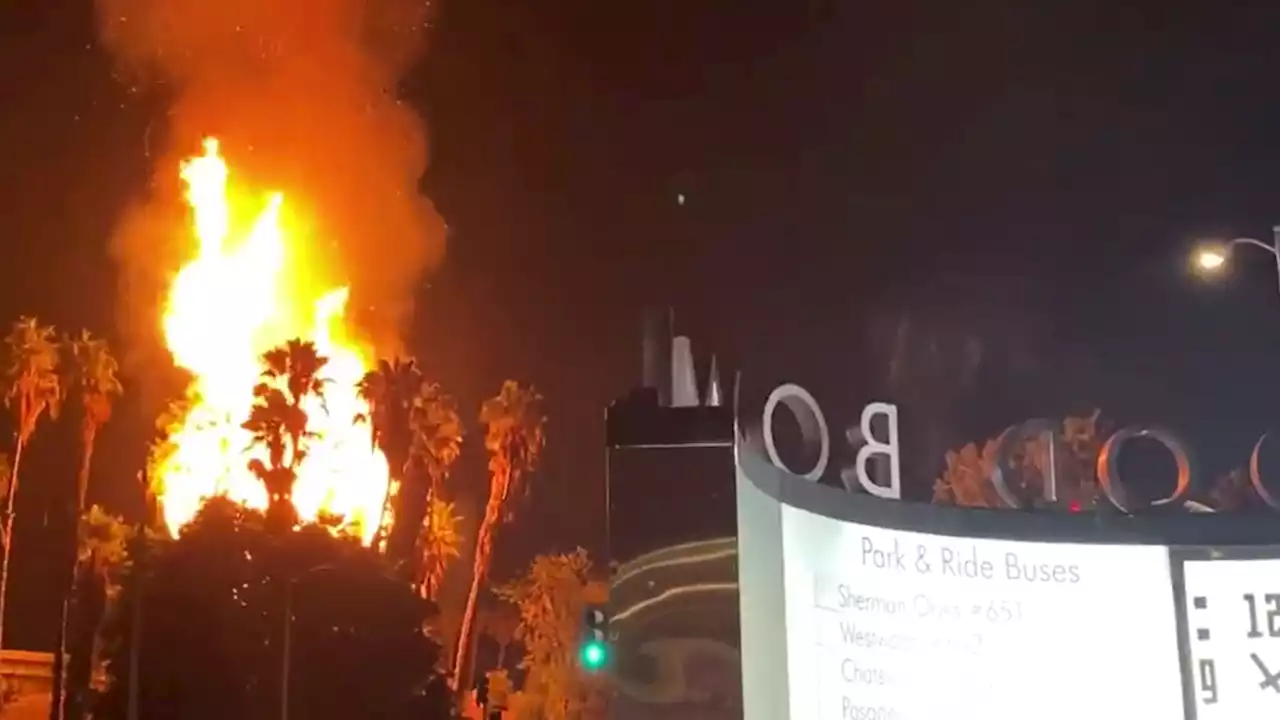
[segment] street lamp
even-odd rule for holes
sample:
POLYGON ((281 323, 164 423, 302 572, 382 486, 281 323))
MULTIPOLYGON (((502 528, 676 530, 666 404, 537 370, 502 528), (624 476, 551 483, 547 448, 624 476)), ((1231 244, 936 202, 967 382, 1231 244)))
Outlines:
POLYGON ((1272 227, 1272 243, 1267 243, 1253 238, 1241 237, 1226 241, 1207 242, 1201 245, 1194 256, 1194 260, 1197 268, 1204 273, 1217 273, 1224 270, 1236 246, 1243 245, 1248 245, 1260 248, 1271 254, 1276 264, 1278 289, 1280 289, 1280 226, 1272 227))
POLYGON ((327 563, 310 568, 292 577, 285 583, 283 608, 282 653, 280 675, 280 720, 288 720, 291 685, 291 669, 293 614, 293 602, 294 588, 298 582, 315 574, 336 570, 337 566, 327 563))
POLYGON ((1215 247, 1208 247, 1200 250, 1196 257, 1196 261, 1200 269, 1205 271, 1212 272, 1219 270, 1225 263, 1227 258, 1225 254, 1215 247))
MULTIPOLYGON (((307 569, 289 577, 284 584, 283 605, 280 680, 280 701, 279 716, 280 720, 289 720, 290 710, 292 654, 294 616, 293 611, 294 596, 298 585, 303 581, 323 573, 345 570, 353 570, 363 572, 358 567, 342 566, 332 563, 325 563, 307 569)), ((371 576, 396 586, 396 581, 379 573, 375 573, 371 576)))

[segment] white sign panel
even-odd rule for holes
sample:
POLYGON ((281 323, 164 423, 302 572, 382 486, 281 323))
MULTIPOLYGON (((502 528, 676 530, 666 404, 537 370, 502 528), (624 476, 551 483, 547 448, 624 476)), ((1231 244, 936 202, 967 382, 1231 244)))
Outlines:
MULTIPOLYGON (((1114 546, 956 538, 845 523, 783 505, 782 522, 790 717, 794 720, 1038 720, 1183 720, 1185 716, 1168 551, 1161 546, 1114 546)), ((1229 713, 1216 717, 1250 720, 1255 716, 1229 713)))
POLYGON ((1190 658, 1189 667, 1194 690, 1195 720, 1274 720, 1280 717, 1280 559, 1226 560, 1185 560, 1183 567, 1187 637, 1190 658))

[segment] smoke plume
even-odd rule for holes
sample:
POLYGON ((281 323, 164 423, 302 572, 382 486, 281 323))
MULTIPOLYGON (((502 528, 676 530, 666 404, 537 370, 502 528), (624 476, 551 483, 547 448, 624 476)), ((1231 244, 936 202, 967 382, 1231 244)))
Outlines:
POLYGON ((283 190, 291 213, 314 225, 305 263, 324 279, 352 285, 350 316, 381 350, 394 349, 411 307, 416 284, 444 255, 444 225, 429 201, 420 194, 419 183, 427 164, 426 128, 413 109, 397 100, 397 82, 419 59, 432 9, 430 0, 96 0, 100 37, 120 66, 120 75, 145 87, 160 87, 171 102, 167 119, 147 134, 153 181, 146 198, 122 221, 113 244, 122 278, 122 316, 135 361, 142 346, 158 349, 159 320, 166 286, 190 249, 183 233, 186 224, 177 169, 182 158, 198 153, 202 136, 217 135, 234 176, 262 190, 283 190))

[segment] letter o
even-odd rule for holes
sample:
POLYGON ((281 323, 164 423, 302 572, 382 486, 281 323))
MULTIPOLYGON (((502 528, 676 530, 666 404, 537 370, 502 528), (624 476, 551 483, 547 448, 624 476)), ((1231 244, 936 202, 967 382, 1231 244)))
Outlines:
POLYGON ((1260 469, 1260 456, 1261 450, 1270 433, 1269 432, 1262 435, 1255 445, 1250 457, 1249 471, 1251 483, 1255 492, 1265 504, 1274 509, 1280 509, 1280 499, 1265 486, 1260 469))
POLYGON ((1128 489, 1123 483, 1118 470, 1119 457, 1124 444, 1133 439, 1148 438, 1157 441, 1171 453, 1177 466, 1178 475, 1175 489, 1169 497, 1151 502, 1151 507, 1180 503, 1191 488, 1192 472, 1190 459, 1181 442, 1169 431, 1162 428, 1132 427, 1119 430, 1105 442, 1098 455, 1096 463, 1096 473, 1103 490, 1109 501, 1123 513, 1132 514, 1134 510, 1128 489))
POLYGON ((808 480, 817 482, 826 471, 830 455, 830 439, 827 425, 821 410, 813 396, 803 388, 794 384, 784 384, 772 391, 765 404, 762 421, 765 448, 770 462, 779 468, 808 480), (773 433, 773 416, 779 404, 785 405, 791 412, 799 425, 806 447, 811 447, 816 438, 819 445, 818 459, 810 471, 803 474, 796 473, 786 466, 778 454, 773 433))
MULTIPOLYGON (((1013 452, 1020 444, 1048 435, 1049 441, 1054 447, 1050 457, 1054 457, 1060 440, 1059 424, 1046 419, 1034 419, 1007 429, 998 437, 996 455, 993 469, 989 478, 1002 502, 1010 509, 1022 509, 1026 503, 1008 485, 1006 477, 1014 475, 1013 452)), ((1056 487, 1056 467, 1047 467, 1046 486, 1056 487)), ((1052 498, 1043 499, 1056 502, 1056 497, 1052 498)))

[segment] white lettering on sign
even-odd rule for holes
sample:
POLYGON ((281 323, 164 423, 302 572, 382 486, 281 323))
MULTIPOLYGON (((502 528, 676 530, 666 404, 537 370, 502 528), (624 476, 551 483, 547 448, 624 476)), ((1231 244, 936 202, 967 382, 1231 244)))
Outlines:
POLYGON ((901 499, 900 452, 898 440, 898 411, 895 405, 882 402, 871 402, 863 408, 860 420, 860 427, 865 444, 858 449, 855 464, 858 482, 868 493, 884 499, 901 499), (875 483, 867 472, 867 464, 871 457, 878 454, 886 455, 890 460, 889 486, 882 486, 875 483), (878 440, 874 437, 872 422, 877 415, 885 416, 887 429, 885 441, 878 440))
MULTIPOLYGON (((832 447, 829 426, 817 401, 806 389, 794 384, 783 384, 774 389, 766 401, 762 418, 762 432, 766 454, 772 464, 787 472, 813 482, 820 480, 825 474, 831 459, 832 447), (789 409, 800 428, 802 439, 807 449, 818 451, 813 467, 802 473, 791 470, 781 458, 777 448, 773 425, 775 413, 780 405, 789 409)), ((841 468, 840 475, 846 489, 852 490, 854 480, 871 495, 886 499, 901 499, 901 474, 897 406, 884 402, 871 402, 862 409, 858 431, 845 434, 850 446, 857 450, 853 465, 841 468), (877 456, 887 457, 889 465, 887 485, 878 483, 869 471, 870 461, 877 456), (882 437, 877 437, 876 418, 884 418, 882 437)))
POLYGON ((808 391, 796 384, 785 384, 776 388, 769 396, 764 407, 762 428, 766 452, 771 463, 782 469, 811 481, 818 481, 825 472, 830 457, 830 438, 827 424, 818 403, 808 391), (806 446, 817 442, 819 446, 818 458, 812 469, 804 473, 798 473, 787 467, 778 454, 773 429, 773 416, 780 404, 788 408, 799 425, 806 446))
MULTIPOLYGON (((1106 500, 1121 512, 1132 514, 1184 503, 1194 488, 1195 473, 1187 448, 1174 434, 1160 427, 1131 426, 1120 429, 1106 439, 1094 460, 1096 478, 1106 500), (1138 498, 1119 474, 1118 459, 1125 444, 1138 438, 1158 442, 1171 453, 1176 467, 1173 490, 1167 497, 1156 499, 1138 498)), ((777 468, 815 483, 826 475, 834 451, 827 419, 813 395, 797 384, 778 385, 767 398, 762 417, 762 435, 768 460, 777 468), (799 426, 806 451, 817 456, 812 466, 802 474, 788 467, 778 452, 773 424, 779 406, 786 406, 799 426)), ((1066 502, 1058 497, 1057 455, 1065 449, 1061 423, 1038 418, 1010 427, 999 438, 995 464, 989 477, 1005 507, 1023 508, 1043 501, 1050 506, 1066 502), (1013 488, 1007 480, 1016 474, 1015 460, 1026 441, 1043 440, 1048 451, 1042 498, 1036 500, 1013 488)), ((851 491, 858 485, 869 494, 884 499, 901 500, 902 489, 898 408, 894 404, 876 401, 862 407, 859 425, 844 433, 848 448, 856 452, 852 464, 840 467, 839 476, 845 489, 851 491), (887 478, 878 480, 872 472, 873 459, 887 458, 887 478)), ((1280 510, 1280 492, 1267 485, 1260 468, 1260 456, 1269 435, 1261 436, 1250 455, 1249 478, 1258 497, 1273 509, 1280 510)))

